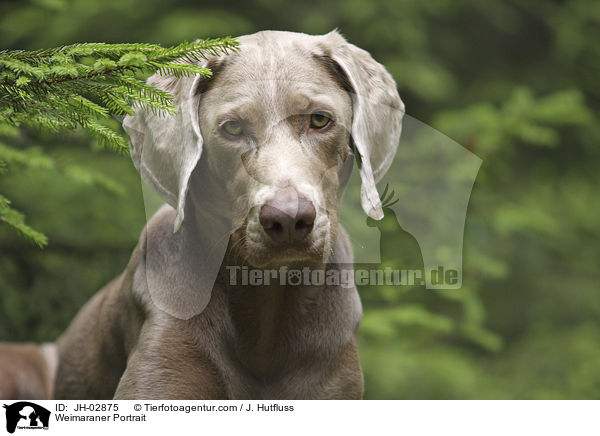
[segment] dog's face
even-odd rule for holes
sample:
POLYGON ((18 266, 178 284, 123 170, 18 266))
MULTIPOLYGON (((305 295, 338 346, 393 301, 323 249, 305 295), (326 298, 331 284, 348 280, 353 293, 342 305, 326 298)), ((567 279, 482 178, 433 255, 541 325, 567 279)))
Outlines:
POLYGON ((233 246, 251 265, 260 266, 275 263, 307 260, 327 262, 336 238, 340 197, 353 160, 357 162, 361 180, 360 198, 363 210, 373 219, 382 219, 383 212, 376 185, 391 164, 399 139, 404 108, 390 74, 366 52, 350 44, 336 31, 316 36, 289 32, 265 31, 239 38, 240 48, 236 53, 207 59, 202 65, 214 71, 211 79, 154 75, 148 82, 173 95, 178 111, 175 116, 164 116, 141 109, 125 119, 124 126, 130 136, 132 160, 144 179, 176 212, 173 229, 177 232, 183 223, 186 210, 197 217, 189 225, 202 231, 201 243, 207 253, 221 245, 231 231, 233 246))
POLYGON ((204 142, 204 155, 210 172, 221 179, 233 206, 234 228, 232 246, 245 260, 256 267, 271 263, 303 260, 324 261, 336 236, 341 170, 350 153, 350 132, 352 120, 352 99, 343 86, 344 81, 327 61, 298 49, 276 46, 243 45, 238 54, 229 57, 215 69, 215 77, 200 98, 199 123, 204 142))

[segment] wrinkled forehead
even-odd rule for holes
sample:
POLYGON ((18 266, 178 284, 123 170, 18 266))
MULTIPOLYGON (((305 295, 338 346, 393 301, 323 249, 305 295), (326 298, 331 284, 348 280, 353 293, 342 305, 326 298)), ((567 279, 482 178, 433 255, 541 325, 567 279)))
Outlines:
POLYGON ((239 52, 226 57, 218 67, 214 79, 202 97, 202 105, 207 104, 216 109, 211 111, 217 119, 220 113, 235 112, 252 112, 284 118, 296 114, 306 114, 318 109, 332 111, 341 121, 347 118, 351 111, 351 100, 343 85, 343 80, 333 71, 326 58, 321 55, 317 46, 312 51, 310 44, 276 43, 259 44, 255 42, 244 44, 243 41, 239 52))

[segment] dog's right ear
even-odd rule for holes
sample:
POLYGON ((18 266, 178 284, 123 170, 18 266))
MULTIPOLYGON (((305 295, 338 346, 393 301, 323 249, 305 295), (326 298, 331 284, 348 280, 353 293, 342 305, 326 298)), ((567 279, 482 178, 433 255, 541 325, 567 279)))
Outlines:
MULTIPOLYGON (((174 225, 174 231, 178 230, 183 222, 186 199, 190 177, 200 158, 202 152, 203 140, 199 127, 198 112, 201 91, 209 79, 198 76, 177 78, 169 75, 161 75, 157 73, 148 79, 148 84, 167 92, 173 96, 177 113, 173 115, 161 113, 155 114, 142 108, 138 109, 135 114, 126 116, 123 122, 124 128, 130 138, 131 147, 130 152, 134 164, 144 181, 156 191, 164 201, 174 208, 177 212, 174 225)), ((200 65, 211 69, 219 65, 220 60, 214 58, 200 65)))

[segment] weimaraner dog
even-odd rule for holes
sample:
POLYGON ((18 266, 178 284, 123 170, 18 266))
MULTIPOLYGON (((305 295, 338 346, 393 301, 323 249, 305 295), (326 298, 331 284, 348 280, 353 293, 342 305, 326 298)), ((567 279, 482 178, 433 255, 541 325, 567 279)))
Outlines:
POLYGON ((361 182, 360 202, 366 214, 376 220, 384 216, 376 184, 391 164, 399 139, 404 108, 391 75, 365 51, 349 43, 337 31, 318 36, 287 32, 265 31, 239 38, 239 50, 202 62, 214 73, 210 79, 153 75, 149 82, 173 95, 178 111, 173 117, 140 110, 123 121, 131 140, 131 156, 144 181, 167 202, 148 222, 124 272, 95 295, 79 313, 55 346, 9 345, 0 346, 0 397, 53 397, 67 399, 360 399, 364 389, 356 336, 363 309, 356 288, 333 282, 292 285, 275 280, 251 284, 232 280, 232 275, 254 268, 277 270, 319 270, 333 274, 354 261, 348 237, 338 221, 338 207, 353 164, 359 169, 361 182))

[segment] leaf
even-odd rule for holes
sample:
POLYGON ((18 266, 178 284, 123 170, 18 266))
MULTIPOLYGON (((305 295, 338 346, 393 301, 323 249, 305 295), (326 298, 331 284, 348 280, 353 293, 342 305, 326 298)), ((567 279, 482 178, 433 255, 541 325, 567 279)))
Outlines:
POLYGON ((10 201, 4 196, 0 195, 0 220, 10 226, 20 234, 35 244, 40 247, 46 246, 48 241, 45 235, 35 230, 25 223, 25 216, 21 213, 10 207, 10 201))
POLYGON ((168 74, 177 77, 193 77, 197 75, 204 77, 210 77, 212 73, 209 69, 195 65, 188 64, 182 63, 167 63, 158 70, 159 74, 164 75, 168 74))
POLYGON ((108 58, 101 58, 97 60, 96 61, 93 66, 94 71, 98 72, 113 69, 117 67, 117 63, 114 61, 108 58))
POLYGON ((417 326, 426 328, 441 333, 448 333, 452 331, 454 327, 454 321, 450 318, 443 315, 433 313, 418 304, 408 304, 392 308, 380 309, 379 310, 373 309, 364 315, 361 328, 366 332, 377 332, 377 335, 381 335, 385 332, 391 333, 395 333, 399 328, 411 326, 417 326))
POLYGON ((129 148, 128 141, 124 137, 115 131, 95 121, 91 121, 84 126, 90 132, 109 148, 120 153, 127 153, 129 148))
POLYGON ((22 76, 18 78, 17 78, 15 82, 18 87, 21 87, 26 85, 30 83, 31 81, 28 77, 22 76))
POLYGON ((120 66, 128 66, 141 67, 146 63, 148 59, 143 53, 139 52, 131 52, 126 54, 125 54, 119 59, 118 64, 120 66))

